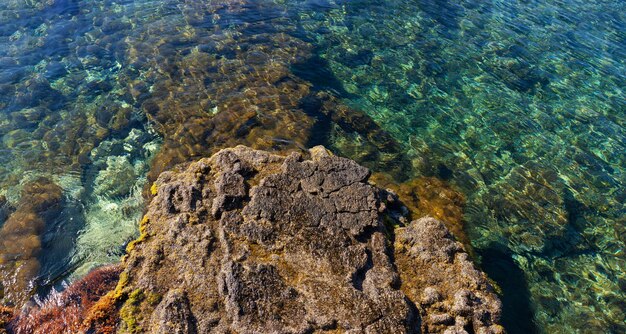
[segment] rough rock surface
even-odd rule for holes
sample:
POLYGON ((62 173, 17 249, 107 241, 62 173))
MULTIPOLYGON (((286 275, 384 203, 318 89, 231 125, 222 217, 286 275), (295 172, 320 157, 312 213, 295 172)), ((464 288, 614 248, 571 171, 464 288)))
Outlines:
POLYGON ((333 156, 320 147, 310 150, 310 161, 295 153, 284 157, 240 146, 223 150, 213 156, 162 174, 153 187, 155 196, 142 223, 140 238, 130 245, 118 288, 122 332, 175 333, 415 333, 421 332, 470 333, 503 333, 498 323, 500 303, 483 274, 475 270, 459 243, 455 242, 442 224, 432 219, 417 220, 393 233, 399 214, 390 211, 400 206, 394 194, 368 184, 369 171, 350 160, 333 156))
POLYGON ((488 333, 496 328, 489 327, 501 312, 501 303, 494 296, 489 283, 484 274, 476 269, 459 242, 457 242, 441 221, 428 217, 411 222, 409 226, 396 229, 395 238, 395 259, 402 282, 402 289, 417 306, 422 317, 422 332, 427 333, 461 333, 470 332, 469 327, 476 333, 488 333))

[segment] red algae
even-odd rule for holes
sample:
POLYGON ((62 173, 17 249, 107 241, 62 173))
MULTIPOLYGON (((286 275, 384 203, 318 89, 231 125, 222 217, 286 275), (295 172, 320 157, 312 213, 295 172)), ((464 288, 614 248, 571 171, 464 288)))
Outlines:
MULTIPOLYGON (((93 308, 110 291, 114 288, 117 283, 121 269, 120 266, 109 266, 96 269, 83 278, 72 284, 63 292, 53 292, 42 302, 37 305, 18 314, 8 327, 10 331, 17 333, 45 334, 49 333, 75 333, 84 332, 88 324, 84 319, 89 319, 93 308)), ((97 333, 104 333, 107 331, 101 330, 97 333)), ((104 321, 101 328, 104 329, 104 321)))
POLYGON ((118 299, 114 297, 114 292, 112 291, 105 295, 92 306, 88 311, 85 319, 82 324, 82 327, 86 330, 90 332, 105 334, 116 333, 116 329, 119 321, 118 304, 118 299))

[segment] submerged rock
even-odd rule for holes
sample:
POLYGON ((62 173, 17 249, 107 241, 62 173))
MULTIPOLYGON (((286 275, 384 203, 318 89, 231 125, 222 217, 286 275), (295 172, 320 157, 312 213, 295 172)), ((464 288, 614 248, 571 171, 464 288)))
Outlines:
POLYGON ((20 306, 32 296, 34 289, 32 282, 37 276, 40 266, 38 258, 42 248, 41 236, 46 226, 56 219, 62 209, 63 197, 62 189, 56 184, 47 178, 41 177, 25 185, 20 199, 14 212, 10 214, 0 229, 0 301, 5 304, 16 306, 20 306))
POLYGON ((239 146, 221 151, 215 155, 161 174, 152 189, 156 194, 141 224, 141 236, 127 248, 129 252, 117 289, 108 295, 109 304, 118 306, 121 321, 117 329, 122 332, 173 333, 303 333, 326 332, 367 333, 417 333, 421 332, 472 333, 500 333, 504 330, 499 325, 500 303, 484 275, 473 267, 460 243, 456 242, 443 224, 432 218, 419 219, 402 228, 394 230, 401 205, 395 194, 368 184, 369 170, 350 160, 334 156, 321 148, 312 149, 308 160, 296 152, 286 157, 239 146))

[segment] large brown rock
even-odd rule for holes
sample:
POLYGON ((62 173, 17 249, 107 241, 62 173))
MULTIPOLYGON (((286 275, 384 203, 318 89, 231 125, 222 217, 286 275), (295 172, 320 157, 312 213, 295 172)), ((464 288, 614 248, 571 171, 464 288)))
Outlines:
POLYGON ((400 204, 393 193, 374 187, 368 183, 369 171, 351 160, 333 156, 320 147, 310 150, 310 161, 297 152, 285 157, 239 146, 160 175, 153 189, 156 194, 142 223, 140 238, 129 246, 129 254, 115 294, 121 311, 121 332, 176 333, 416 333, 422 332, 471 333, 503 333, 498 323, 500 303, 483 274, 474 269, 459 243, 455 242, 442 224, 432 219, 417 220, 394 233, 394 225, 400 224, 400 204))

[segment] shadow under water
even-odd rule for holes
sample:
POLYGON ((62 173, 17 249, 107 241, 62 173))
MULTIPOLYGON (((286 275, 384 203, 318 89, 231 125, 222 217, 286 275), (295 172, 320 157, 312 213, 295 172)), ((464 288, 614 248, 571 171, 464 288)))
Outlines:
POLYGON ((530 293, 523 270, 519 267, 511 256, 511 252, 503 251, 498 246, 479 250, 481 268, 487 273, 489 277, 495 281, 501 290, 501 297, 503 305, 502 323, 510 334, 536 333, 540 332, 534 321, 534 310, 532 306, 530 293))

